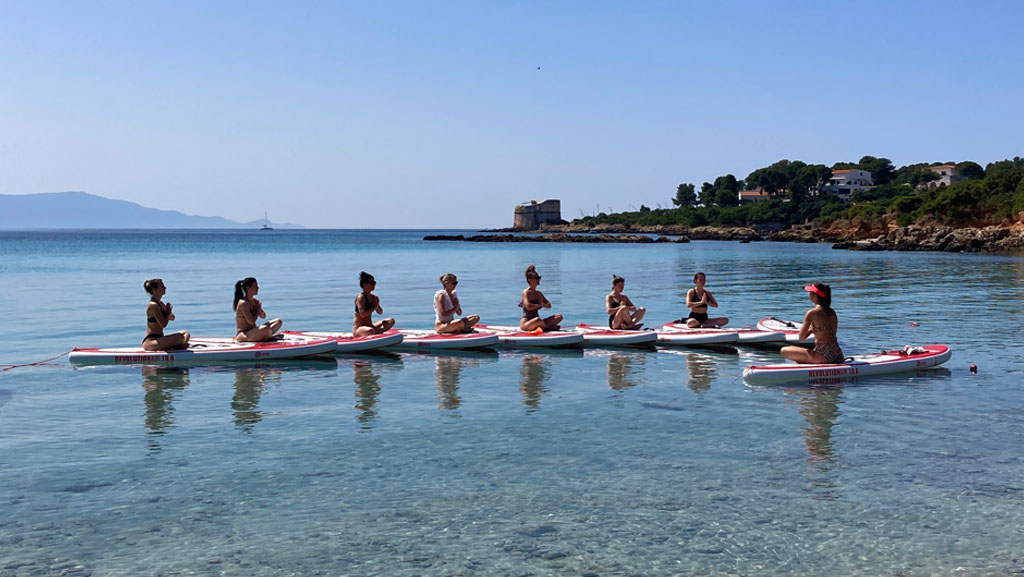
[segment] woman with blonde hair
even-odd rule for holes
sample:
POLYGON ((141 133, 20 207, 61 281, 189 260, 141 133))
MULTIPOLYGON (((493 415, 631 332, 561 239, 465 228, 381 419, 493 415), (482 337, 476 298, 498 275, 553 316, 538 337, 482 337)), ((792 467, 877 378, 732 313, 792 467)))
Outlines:
POLYGON ((436 314, 435 323, 435 331, 440 334, 450 334, 471 332, 480 319, 479 315, 469 315, 462 318, 456 318, 456 314, 462 316, 463 312, 456 290, 458 283, 457 276, 451 273, 446 273, 439 278, 443 288, 437 291, 434 296, 434 309, 436 314))

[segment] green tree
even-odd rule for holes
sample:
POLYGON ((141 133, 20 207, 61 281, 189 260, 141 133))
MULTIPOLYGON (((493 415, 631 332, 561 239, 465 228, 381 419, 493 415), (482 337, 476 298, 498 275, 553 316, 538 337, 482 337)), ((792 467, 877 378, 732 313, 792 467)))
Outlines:
POLYGON ((878 158, 871 156, 863 156, 857 164, 857 168, 871 173, 872 177, 872 182, 876 185, 886 185, 893 181, 896 175, 896 170, 889 159, 885 158, 878 158))
POLYGON ((672 201, 674 205, 680 207, 689 206, 693 206, 697 204, 697 197, 694 184, 684 183, 680 183, 677 188, 676 194, 672 201))
POLYGON ((970 180, 981 179, 985 177, 985 170, 978 164, 972 161, 965 161, 956 164, 956 171, 965 179, 970 180))

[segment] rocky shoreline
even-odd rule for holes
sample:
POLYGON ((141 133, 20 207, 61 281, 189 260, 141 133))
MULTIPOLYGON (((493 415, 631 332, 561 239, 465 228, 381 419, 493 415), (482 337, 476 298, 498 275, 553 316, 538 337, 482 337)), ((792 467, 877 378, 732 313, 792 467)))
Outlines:
POLYGON ((508 234, 456 235, 439 235, 424 237, 425 240, 457 240, 475 242, 569 242, 600 243, 604 242, 641 243, 688 242, 692 240, 727 240, 744 242, 759 241, 814 243, 824 242, 833 243, 833 249, 869 251, 919 251, 1009 253, 1024 253, 1024 223, 1016 222, 980 227, 954 227, 936 224, 913 225, 900 227, 888 220, 867 222, 838 221, 825 228, 807 226, 778 230, 771 227, 739 227, 719 228, 715 227, 602 225, 591 228, 573 224, 544 226, 538 234, 509 234, 517 231, 505 229, 484 232, 503 232, 508 234))

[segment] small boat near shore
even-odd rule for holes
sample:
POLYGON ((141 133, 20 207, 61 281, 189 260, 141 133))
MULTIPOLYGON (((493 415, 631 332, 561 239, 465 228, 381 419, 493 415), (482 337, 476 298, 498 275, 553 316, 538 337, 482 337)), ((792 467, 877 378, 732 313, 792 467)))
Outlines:
POLYGON ((330 338, 316 338, 283 334, 283 338, 265 342, 237 342, 231 337, 198 337, 190 339, 188 350, 148 351, 140 347, 110 348, 75 348, 69 354, 69 362, 78 365, 153 365, 174 366, 212 364, 227 362, 260 362, 269 360, 294 359, 326 354, 333 354, 337 347, 337 342, 330 338))
POLYGON ((951 350, 946 345, 937 344, 920 347, 907 346, 902 349, 849 357, 841 363, 831 364, 805 364, 787 363, 767 365, 753 365, 743 370, 744 381, 751 385, 768 385, 801 382, 812 384, 834 384, 852 381, 862 377, 925 369, 938 366, 949 360, 951 356, 951 350))
POLYGON ((382 333, 358 337, 354 337, 351 332, 288 331, 284 331, 283 334, 322 339, 327 338, 334 339, 337 343, 337 348, 335 352, 340 354, 361 352, 383 348, 396 345, 402 342, 405 337, 398 330, 392 329, 382 333))
POLYGON ((509 348, 562 348, 579 347, 584 343, 584 334, 573 331, 551 331, 547 332, 537 331, 523 331, 518 326, 476 325, 480 330, 495 332, 498 336, 500 344, 509 348))

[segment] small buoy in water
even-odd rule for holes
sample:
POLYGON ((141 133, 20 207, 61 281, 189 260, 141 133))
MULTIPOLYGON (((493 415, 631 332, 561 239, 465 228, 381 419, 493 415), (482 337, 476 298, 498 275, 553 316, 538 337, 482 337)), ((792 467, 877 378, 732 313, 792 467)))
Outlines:
POLYGON ((971 374, 977 374, 977 369, 978 371, 977 365, 972 363, 969 367, 971 374))
POLYGON ((915 322, 910 322, 908 326, 913 327, 918 327, 919 325, 919 323, 915 322))

